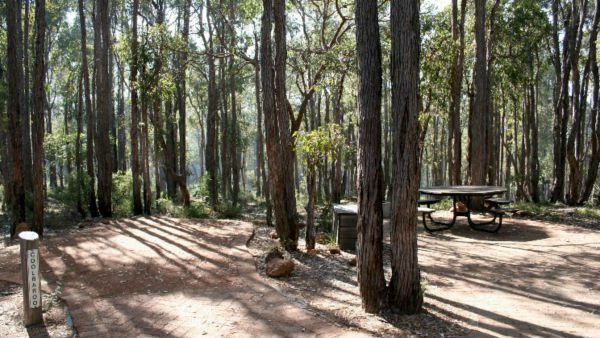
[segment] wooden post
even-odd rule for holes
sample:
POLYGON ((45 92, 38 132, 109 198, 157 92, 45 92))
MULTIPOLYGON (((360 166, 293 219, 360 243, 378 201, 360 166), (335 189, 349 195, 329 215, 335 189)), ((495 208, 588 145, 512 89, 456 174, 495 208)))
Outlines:
POLYGON ((42 302, 41 279, 39 271, 39 237, 37 233, 30 231, 26 231, 19 234, 20 242, 21 264, 23 283, 23 299, 24 325, 27 326, 38 324, 42 324, 43 320, 42 313, 42 302))

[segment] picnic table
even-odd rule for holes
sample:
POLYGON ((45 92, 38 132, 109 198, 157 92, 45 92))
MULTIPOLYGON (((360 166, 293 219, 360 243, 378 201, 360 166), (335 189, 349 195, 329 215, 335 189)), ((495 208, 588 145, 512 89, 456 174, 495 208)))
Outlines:
POLYGON ((427 187, 419 189, 420 193, 437 197, 451 197, 453 202, 453 218, 448 222, 432 219, 432 212, 422 213, 424 226, 427 231, 432 232, 450 229, 456 223, 457 217, 466 217, 470 227, 476 230, 488 232, 497 232, 502 225, 502 218, 506 210, 494 207, 481 209, 485 213, 489 213, 494 217, 491 220, 475 222, 471 216, 472 211, 478 207, 472 204, 473 199, 477 199, 482 200, 496 195, 500 195, 506 192, 505 188, 497 186, 482 186, 461 185, 457 186, 437 186, 427 187), (462 202, 467 210, 460 210, 457 206, 457 202, 462 202), (428 226, 425 217, 427 216, 432 223, 438 226, 434 227, 428 226), (489 227, 492 223, 494 227, 489 227), (497 218, 500 221, 496 222, 497 218))

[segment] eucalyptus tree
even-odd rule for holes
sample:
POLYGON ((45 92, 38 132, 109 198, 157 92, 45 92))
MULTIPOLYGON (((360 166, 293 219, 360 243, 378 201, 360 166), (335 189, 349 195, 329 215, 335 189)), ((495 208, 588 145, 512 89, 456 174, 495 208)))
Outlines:
POLYGON ((286 249, 294 250, 297 248, 298 230, 296 219, 296 204, 291 141, 290 117, 288 113, 286 91, 286 28, 285 5, 283 0, 263 0, 263 11, 261 23, 261 74, 263 115, 265 120, 268 162, 269 186, 275 219, 275 224, 280 240, 286 249), (274 33, 274 52, 272 46, 272 40, 271 32, 274 26, 274 33))
POLYGON ((81 75, 83 80, 84 90, 84 99, 87 119, 86 144, 86 167, 88 178, 90 183, 88 188, 89 194, 88 196, 89 210, 92 217, 97 217, 99 213, 96 200, 94 160, 95 119, 95 108, 92 104, 91 95, 91 90, 88 66, 87 35, 84 4, 83 0, 78 0, 79 19, 81 36, 81 75))
MULTIPOLYGON (((44 187, 43 185, 44 169, 44 89, 45 41, 46 22, 45 17, 46 13, 45 0, 35 0, 35 58, 33 86, 34 105, 33 118, 34 143, 33 160, 33 214, 32 229, 42 236, 43 232, 44 218, 44 187)), ((30 122, 26 120, 25 123, 30 122)))
POLYGON ((419 102, 419 64, 420 34, 419 5, 417 1, 407 0, 392 0, 390 22, 391 46, 390 70, 392 85, 392 131, 393 163, 390 233, 392 252, 392 274, 388 289, 388 300, 391 306, 400 312, 410 314, 420 311, 423 301, 423 294, 421 290, 420 270, 418 265, 416 224, 417 220, 417 205, 419 182, 419 102))
POLYGON ((96 0, 95 4, 94 27, 94 61, 96 77, 96 116, 97 118, 95 140, 94 141, 97 166, 98 170, 97 174, 98 184, 98 210, 103 217, 112 217, 112 167, 113 163, 111 142, 110 141, 110 122, 112 110, 112 97, 110 80, 109 57, 109 51, 111 43, 110 25, 109 4, 108 0, 96 0))
POLYGON ((382 210, 383 194, 383 176, 381 164, 381 109, 382 83, 381 46, 379 30, 378 6, 375 1, 367 0, 357 0, 355 6, 356 38, 356 52, 358 64, 358 118, 359 136, 357 184, 358 198, 357 239, 357 260, 358 280, 363 309, 370 313, 377 313, 384 302, 385 280, 383 270, 383 214, 382 210))
POLYGON ((6 22, 7 26, 7 69, 8 103, 7 107, 8 119, 8 123, 7 130, 9 138, 8 153, 8 158, 10 162, 10 176, 11 182, 10 187, 11 217, 11 235, 15 235, 16 225, 25 221, 25 194, 23 168, 23 161, 21 125, 23 85, 21 56, 19 52, 22 41, 20 33, 21 21, 21 6, 22 2, 19 0, 8 0, 6 4, 7 18, 6 22))

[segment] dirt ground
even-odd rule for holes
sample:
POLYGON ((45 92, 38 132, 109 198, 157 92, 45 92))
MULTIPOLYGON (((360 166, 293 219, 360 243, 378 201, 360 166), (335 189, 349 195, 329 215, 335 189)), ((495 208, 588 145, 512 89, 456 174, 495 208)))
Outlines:
MULTIPOLYGON (((290 302, 275 289, 266 284, 257 272, 246 245, 253 232, 252 224, 240 221, 207 220, 196 221, 157 217, 109 221, 59 237, 45 240, 40 244, 41 275, 48 282, 42 286, 48 291, 55 291, 58 284, 63 285, 60 296, 68 305, 78 337, 131 337, 148 336, 191 337, 206 336, 247 337, 313 336, 332 337, 354 336, 360 333, 329 321, 290 302)), ((20 276, 18 246, 14 245, 0 251, 0 280, 18 281, 20 276)), ((18 337, 20 332, 7 332, 6 337, 18 337)))
POLYGON ((0 337, 27 337, 44 338, 49 337, 64 338, 73 337, 74 330, 71 325, 71 319, 65 304, 58 299, 54 298, 51 294, 44 294, 43 301, 44 306, 43 309, 45 325, 26 328, 22 325, 22 288, 18 285, 2 281, 0 281, 0 337))
MULTIPOLYGON (((537 220, 509 218, 498 235, 474 231, 462 222, 450 230, 432 235, 425 232, 419 222, 419 261, 426 287, 424 314, 406 317, 384 314, 380 316, 365 315, 360 309, 360 300, 356 283, 356 269, 347 264, 353 254, 344 252, 340 255, 331 255, 325 245, 318 245, 321 253, 315 258, 300 254, 294 256, 299 266, 295 273, 290 279, 270 282, 279 287, 291 298, 316 311, 324 313, 334 320, 383 336, 402 335, 408 332, 417 336, 528 337, 600 337, 600 286, 597 282, 600 275, 600 233, 595 226, 577 227, 537 220)), ((263 252, 273 245, 269 228, 260 228, 250 245, 260 269, 263 252)), ((389 237, 387 237, 385 250, 386 276, 390 277, 389 261, 390 257, 389 237)), ((450 218, 449 212, 436 212, 437 217, 450 218)), ((387 221, 384 230, 389 234, 387 221)))
MULTIPOLYGON (((21 287, 0 283, 0 337, 40 336, 71 337, 75 333, 82 337, 95 336, 351 336, 484 337, 507 336, 543 337, 600 337, 600 287, 597 282, 600 272, 600 233, 595 225, 586 227, 561 224, 549 221, 517 218, 507 220, 506 225, 497 235, 474 231, 460 223, 451 230, 432 235, 425 233, 419 224, 419 260, 426 289, 424 312, 413 316, 401 316, 390 313, 367 315, 361 310, 356 281, 356 268, 348 264, 354 253, 330 254, 325 245, 319 245, 320 253, 314 258, 299 252, 291 254, 297 266, 291 278, 273 279, 264 276, 264 256, 277 242, 269 237, 272 228, 254 227, 248 222, 207 220, 197 221, 152 217, 106 221, 45 238, 41 249, 42 275, 47 281, 45 304, 51 299, 64 298, 66 304, 57 301, 45 315, 46 326, 35 332, 25 330, 20 326, 21 287), (71 316, 74 328, 69 325, 71 316)), ((18 246, 0 247, 0 280, 19 281, 18 246)), ((385 261, 389 266, 390 254, 389 239, 385 239, 385 261)), ((444 218, 450 213, 436 212, 444 218)))

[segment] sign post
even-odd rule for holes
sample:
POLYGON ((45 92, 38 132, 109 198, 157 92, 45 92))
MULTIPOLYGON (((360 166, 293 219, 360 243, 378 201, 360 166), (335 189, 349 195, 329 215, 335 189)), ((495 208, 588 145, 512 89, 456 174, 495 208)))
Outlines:
POLYGON ((19 233, 21 260, 21 264, 23 283, 23 297, 24 325, 27 326, 43 323, 42 310, 41 277, 39 271, 39 237, 37 233, 29 231, 19 233))

